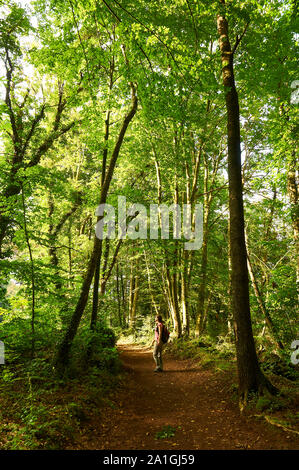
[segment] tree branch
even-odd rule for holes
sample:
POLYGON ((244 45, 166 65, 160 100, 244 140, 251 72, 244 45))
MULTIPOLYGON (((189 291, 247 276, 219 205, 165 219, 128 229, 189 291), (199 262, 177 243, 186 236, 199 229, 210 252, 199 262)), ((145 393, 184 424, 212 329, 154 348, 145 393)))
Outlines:
POLYGON ((24 155, 28 146, 29 143, 34 133, 36 128, 39 123, 44 117, 45 105, 43 104, 40 111, 33 120, 31 124, 31 127, 28 133, 25 141, 22 148, 22 154, 24 155))
POLYGON ((8 50, 6 48, 6 59, 5 63, 6 71, 6 91, 5 102, 9 110, 9 114, 13 135, 12 134, 14 146, 17 154, 19 150, 16 145, 19 143, 19 136, 17 128, 15 115, 13 111, 11 99, 11 85, 12 79, 13 65, 9 56, 8 50))
POLYGON ((56 237, 69 217, 75 212, 81 203, 82 201, 81 194, 79 193, 77 193, 76 198, 76 200, 74 204, 70 210, 62 216, 60 221, 56 226, 54 231, 53 232, 53 237, 56 237))
POLYGON ((240 37, 237 35, 236 41, 232 50, 232 54, 234 54, 238 46, 246 33, 248 27, 250 23, 250 21, 248 21, 245 27, 243 32, 240 37))
POLYGON ((61 128, 59 132, 54 132, 48 136, 38 149, 35 155, 26 166, 26 168, 28 168, 34 166, 38 164, 42 156, 50 149, 54 142, 56 140, 60 137, 66 133, 75 125, 77 121, 73 121, 65 126, 61 126, 61 128))

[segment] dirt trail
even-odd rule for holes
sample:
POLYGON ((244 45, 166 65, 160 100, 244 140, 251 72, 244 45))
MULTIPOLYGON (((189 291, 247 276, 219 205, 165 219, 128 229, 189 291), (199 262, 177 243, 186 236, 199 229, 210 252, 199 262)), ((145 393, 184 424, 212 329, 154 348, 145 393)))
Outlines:
POLYGON ((202 449, 299 449, 298 436, 276 428, 265 422, 249 416, 241 416, 237 404, 231 401, 231 389, 232 379, 226 374, 216 374, 209 370, 204 370, 186 360, 177 360, 166 356, 164 360, 165 371, 161 373, 153 373, 154 365, 151 350, 123 345, 119 347, 121 354, 121 359, 127 372, 124 385, 115 397, 116 408, 106 409, 101 418, 101 423, 95 424, 96 431, 86 443, 89 449, 129 450, 144 449, 148 450, 171 449, 187 450, 202 449), (176 429, 174 437, 156 439, 156 433, 161 431, 165 425, 176 429))

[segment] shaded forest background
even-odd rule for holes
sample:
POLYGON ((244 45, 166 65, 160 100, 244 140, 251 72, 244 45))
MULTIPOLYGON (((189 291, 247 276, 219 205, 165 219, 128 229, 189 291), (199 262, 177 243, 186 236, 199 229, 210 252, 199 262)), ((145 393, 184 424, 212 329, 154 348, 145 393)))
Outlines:
MULTIPOLYGON (((195 356, 201 346, 234 361, 236 330, 244 327, 264 372, 276 372, 292 380, 298 378, 291 356, 291 343, 298 338, 298 247, 297 88, 298 21, 295 1, 145 1, 39 0, 21 3, 0 1, 1 115, 0 170, 0 253, 1 257, 0 338, 5 346, 5 366, 1 366, 0 375, 4 388, 22 383, 33 393, 32 382, 53 380, 53 384, 87 375, 95 381, 93 386, 114 384, 113 376, 119 369, 116 340, 148 342, 153 335, 155 314, 162 314, 171 332, 171 341, 178 350, 190 350, 195 356), (128 204, 181 204, 203 204, 203 244, 200 250, 184 250, 185 240, 142 239, 132 238, 99 240, 95 235, 97 205, 107 202, 116 208, 119 195, 126 197, 128 204), (244 223, 232 213, 232 174, 228 168, 231 115, 228 100, 234 90, 240 109, 240 116, 236 106, 232 108, 240 128, 240 161, 235 160, 244 208, 244 223), (244 237, 245 268, 248 280, 238 273, 230 252, 235 239, 233 229, 244 237), (245 308, 237 294, 244 288, 250 299, 249 323, 235 316, 245 308), (234 86, 226 84, 227 74, 234 71, 234 86)), ((261 391, 263 380, 257 371, 258 361, 241 353, 242 345, 237 346, 240 397, 246 402, 248 393, 261 391), (247 362, 256 371, 254 379, 245 384, 247 362)), ((32 401, 23 418, 28 427, 32 401)), ((130 214, 126 223, 134 223, 134 214, 130 214)))

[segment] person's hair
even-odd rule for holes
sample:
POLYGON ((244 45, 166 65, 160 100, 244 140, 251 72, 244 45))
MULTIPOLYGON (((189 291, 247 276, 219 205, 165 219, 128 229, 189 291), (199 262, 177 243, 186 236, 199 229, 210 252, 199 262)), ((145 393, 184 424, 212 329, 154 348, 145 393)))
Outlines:
POLYGON ((156 315, 156 317, 160 323, 163 321, 162 318, 162 316, 160 315, 156 315))

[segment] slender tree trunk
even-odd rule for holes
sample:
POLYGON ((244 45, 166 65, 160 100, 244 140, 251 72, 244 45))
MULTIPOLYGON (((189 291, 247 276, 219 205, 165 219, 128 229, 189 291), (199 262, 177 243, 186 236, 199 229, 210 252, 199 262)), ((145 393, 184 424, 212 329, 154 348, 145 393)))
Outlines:
MULTIPOLYGON (((91 320, 91 325, 90 323, 91 331, 95 329, 97 321, 98 310, 99 296, 99 283, 100 275, 101 255, 101 251, 100 253, 96 265, 94 277, 93 296, 93 300, 91 320)), ((106 171, 108 151, 108 144, 110 128, 110 110, 108 110, 106 114, 105 124, 104 141, 104 146, 102 162, 101 187, 103 187, 106 175, 106 171)), ((110 92, 113 85, 110 82, 110 92)), ((107 239, 106 242, 106 248, 109 244, 107 246, 107 239)))
MULTIPOLYGON (((102 255, 98 260, 95 270, 94 279, 93 303, 92 308, 91 322, 90 326, 91 330, 95 330, 97 321, 99 305, 99 298, 103 297, 105 290, 106 285, 105 276, 106 273, 109 254, 109 249, 110 245, 109 243, 109 239, 105 239, 105 248, 103 256, 103 266, 101 280, 100 277, 100 267, 102 255)), ((102 244, 103 246, 103 242, 101 239, 102 244)))
POLYGON ((130 276, 129 295, 128 301, 129 311, 129 316, 128 314, 129 320, 129 326, 131 329, 132 325, 133 327, 131 319, 132 315, 131 315, 133 303, 134 289, 134 285, 135 279, 134 274, 134 270, 133 259, 131 262, 130 276))
POLYGON ((222 13, 217 16, 217 25, 222 62, 222 73, 227 113, 228 155, 229 201, 230 225, 230 241, 232 276, 232 301, 239 384, 240 406, 243 407, 250 391, 261 391, 265 388, 274 393, 275 389, 262 373, 258 361, 253 336, 250 311, 246 245, 245 246, 243 199, 241 168, 240 123, 238 95, 235 85, 233 59, 234 50, 232 50, 229 39, 228 24, 226 17, 222 13))
POLYGON ((31 286, 32 298, 31 321, 31 357, 34 358, 35 348, 35 275, 34 264, 31 246, 28 232, 27 228, 26 211, 24 193, 23 185, 21 185, 22 204, 23 208, 24 231, 27 245, 29 253, 31 270, 31 286))
POLYGON ((91 330, 95 330, 97 321, 98 310, 99 296, 99 289, 100 267, 103 241, 101 239, 100 242, 101 248, 98 253, 98 258, 96 261, 94 276, 93 291, 93 295, 92 310, 90 328, 91 330))
POLYGON ((208 226, 210 211, 210 201, 208 191, 208 179, 209 175, 207 162, 205 157, 204 162, 205 162, 204 183, 204 206, 203 229, 203 238, 201 258, 201 271, 199 291, 198 301, 197 308, 197 320, 196 325, 197 335, 199 335, 203 332, 204 314, 205 308, 206 286, 207 271, 208 259, 208 226))
MULTIPOLYGON (((176 246, 173 258, 169 258, 169 255, 165 246, 163 246, 164 250, 164 254, 165 260, 164 259, 166 278, 166 290, 167 300, 171 317, 173 322, 173 326, 176 333, 177 337, 180 337, 182 333, 182 328, 179 308, 178 295, 177 277, 176 270, 177 269, 176 262, 177 248, 176 246), (173 274, 170 273, 170 266, 173 271, 173 274)), ((156 155, 154 151, 157 182, 157 187, 158 205, 160 206, 162 203, 162 192, 161 177, 160 166, 156 155)), ((178 201, 178 191, 176 186, 174 194, 174 203, 176 204, 178 201)), ((162 226, 161 211, 159 209, 159 225, 162 230, 162 226)))
POLYGON ((126 328, 127 327, 127 323, 126 306, 126 302, 125 289, 123 272, 121 270, 120 276, 121 294, 123 309, 123 324, 126 328))
POLYGON ((117 296, 118 310, 119 326, 122 327, 123 325, 123 321, 121 311, 121 300, 120 295, 119 276, 119 265, 117 261, 116 266, 116 288, 117 296))
MULTIPOLYGON (((173 273, 171 276, 171 283, 172 297, 173 301, 176 326, 177 338, 181 337, 182 333, 182 328, 180 312, 179 303, 179 277, 178 270, 179 260, 178 258, 180 253, 179 253, 177 240, 174 240, 174 245, 175 249, 174 250, 173 259, 170 266, 171 266, 173 273)), ((174 204, 178 205, 179 200, 177 180, 176 182, 174 196, 174 204)))
POLYGON ((214 161, 210 184, 209 183, 210 175, 207 157, 204 158, 204 206, 203 229, 202 257, 201 260, 201 284, 200 282, 197 310, 197 334, 199 335, 203 333, 204 329, 205 307, 206 300, 207 280, 208 256, 209 226, 209 221, 211 209, 211 204, 214 196, 212 191, 210 191, 208 187, 212 188, 215 182, 221 157, 221 150, 218 156, 215 156, 214 161))
MULTIPOLYGON (((182 336, 189 336, 190 332, 190 320, 189 315, 188 290, 189 286, 188 271, 190 261, 189 258, 189 251, 181 247, 181 259, 182 261, 180 274, 181 280, 181 302, 182 324, 182 336)), ((186 178, 186 190, 182 197, 182 201, 184 201, 191 206, 191 181, 189 167, 187 162, 185 162, 186 178)))
MULTIPOLYGON (((189 335, 190 326, 189 303, 189 290, 191 281, 194 256, 194 251, 183 250, 182 257, 183 262, 181 286, 181 302, 183 333, 189 335)), ((204 141, 201 141, 198 152, 196 149, 196 145, 193 134, 192 136, 194 141, 193 162, 193 174, 191 179, 188 163, 185 163, 186 173, 186 203, 191 205, 192 210, 194 205, 198 189, 198 181, 200 165, 202 160, 202 154, 204 146, 204 141)), ((206 110, 207 117, 210 110, 210 102, 208 99, 206 110)), ((207 119, 204 128, 205 132, 208 120, 207 119)), ((194 217, 191 223, 194 224, 194 217)))
POLYGON ((182 260, 181 283, 181 299, 182 321, 182 334, 188 336, 189 336, 190 330, 189 306, 188 301, 189 288, 188 281, 188 273, 189 255, 189 251, 183 249, 182 256, 182 260))
POLYGON ((298 295, 299 297, 299 212, 298 197, 299 193, 298 184, 298 162, 296 158, 296 149, 292 155, 292 159, 289 166, 288 173, 288 192, 291 205, 291 215, 293 227, 293 231, 295 247, 296 269, 296 282, 298 295))
POLYGON ((146 266, 147 272, 148 282, 149 290, 153 306, 154 306, 155 311, 156 315, 159 315, 160 313, 154 297, 153 292, 151 278, 149 266, 147 256, 145 248, 144 250, 144 254, 146 266))
POLYGON ((112 267, 111 265, 108 271, 108 261, 110 250, 110 240, 106 238, 105 243, 105 249, 103 255, 103 265, 102 274, 100 280, 100 296, 102 296, 105 294, 106 286, 107 281, 112 269, 115 263, 120 244, 121 244, 122 240, 119 240, 115 252, 116 258, 114 255, 112 261, 112 267))
MULTIPOLYGON (((49 231, 48 233, 50 245, 49 252, 50 259, 51 263, 55 270, 55 274, 59 277, 58 268, 58 263, 57 250, 55 246, 55 240, 53 232, 54 232, 54 226, 52 218, 53 218, 54 210, 54 202, 52 193, 50 190, 48 197, 48 203, 49 209, 48 214, 49 222, 49 231)), ((55 280, 55 285, 57 289, 61 288, 61 283, 56 282, 55 280)))
MULTIPOLYGON (((232 292, 232 278, 231 257, 230 240, 228 236, 228 290, 227 288, 228 296, 228 331, 232 338, 233 336, 233 324, 234 326, 233 319, 233 313, 232 292)), ((228 220, 228 233, 230 233, 230 220, 228 220)))
POLYGON ((72 218, 69 219, 68 230, 68 252, 69 270, 69 279, 68 286, 70 290, 72 287, 72 245, 72 218))
POLYGON ((208 291, 207 295, 207 299, 205 303, 203 318, 202 325, 202 331, 205 331, 208 317, 209 309, 212 298, 212 291, 208 291))
POLYGON ((169 308, 173 324, 174 330, 178 338, 182 336, 182 328, 180 314, 178 301, 177 294, 177 290, 176 279, 170 273, 169 268, 167 265, 165 268, 166 273, 167 289, 166 289, 169 308))
POLYGON ((265 322, 277 345, 279 349, 283 350, 284 347, 280 339, 278 338, 277 331, 270 315, 266 307, 261 294, 252 266, 250 254, 248 246, 247 234, 245 229, 245 237, 247 252, 247 261, 249 274, 254 291, 260 310, 263 315, 265 322))
POLYGON ((49 254, 52 266, 54 267, 55 273, 58 279, 54 281, 56 289, 59 291, 62 287, 62 283, 58 276, 60 276, 59 269, 59 260, 57 252, 57 238, 65 224, 76 211, 81 203, 81 194, 77 193, 75 202, 69 211, 62 215, 58 223, 54 226, 52 219, 54 212, 55 208, 53 196, 50 191, 48 200, 49 206, 49 218, 50 222, 49 227, 49 241, 50 243, 49 254))
POLYGON ((137 303, 138 298, 139 286, 138 284, 139 280, 138 275, 135 275, 134 277, 133 288, 132 303, 130 313, 130 326, 131 328, 135 328, 136 319, 137 303))
POLYGON ((138 276, 136 273, 136 268, 137 268, 135 260, 132 260, 130 278, 129 304, 129 327, 133 329, 135 328, 136 314, 137 302, 139 286, 138 288, 138 276))

